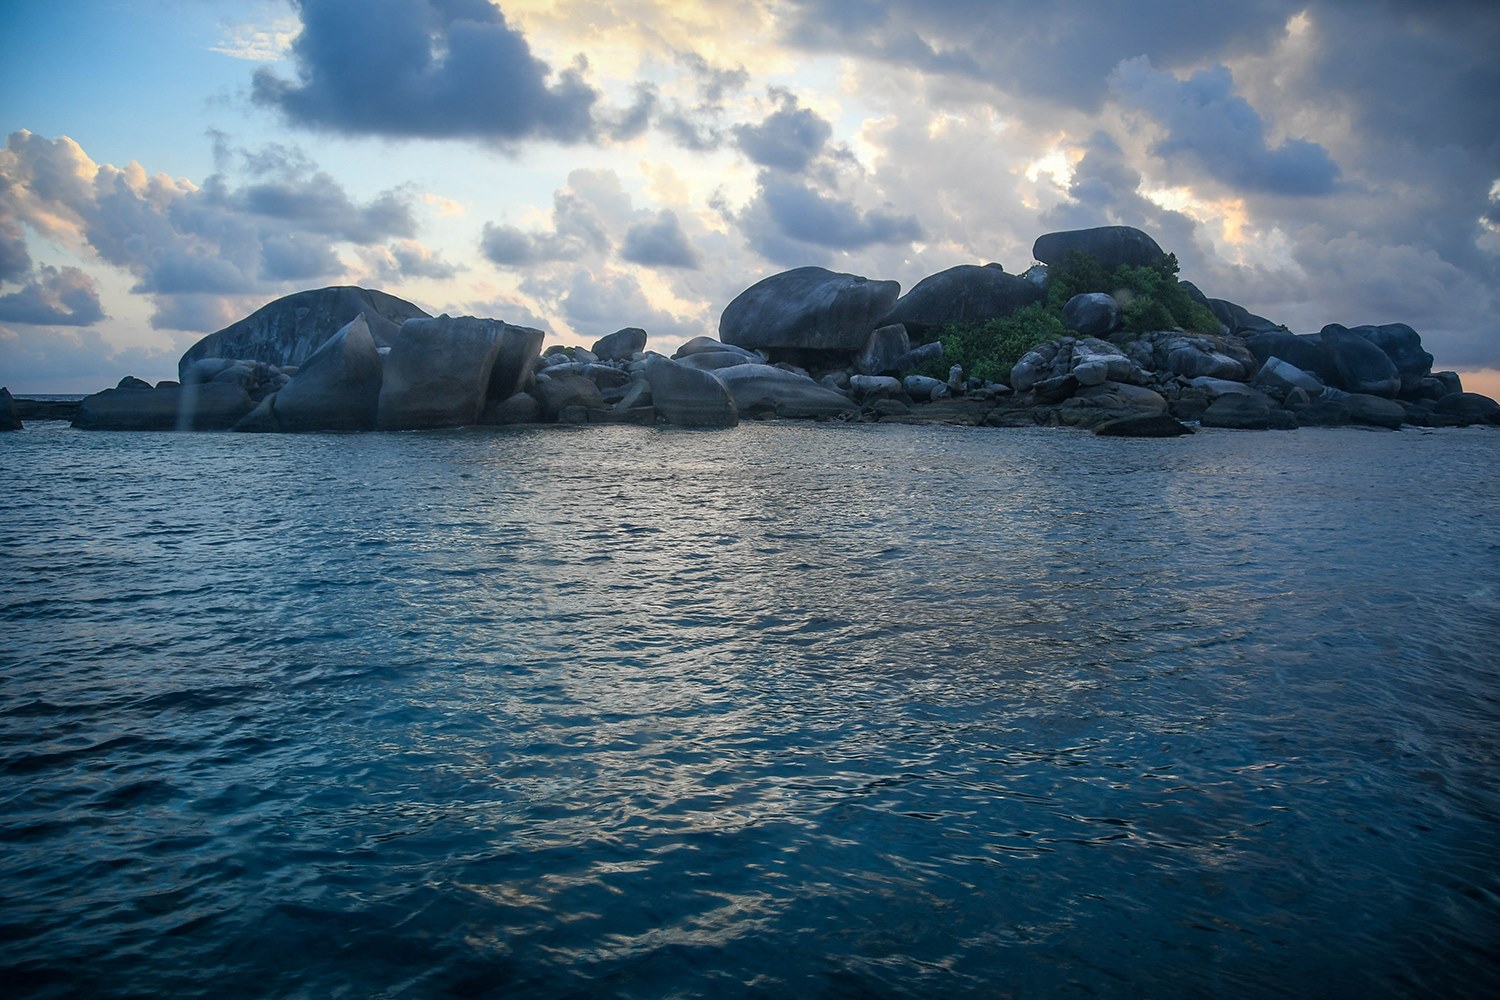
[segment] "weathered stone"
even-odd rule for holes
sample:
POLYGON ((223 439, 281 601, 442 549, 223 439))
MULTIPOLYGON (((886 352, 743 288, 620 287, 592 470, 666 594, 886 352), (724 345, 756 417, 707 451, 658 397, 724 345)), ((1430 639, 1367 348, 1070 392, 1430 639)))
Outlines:
POLYGON ((930 363, 942 361, 944 354, 944 348, 940 340, 931 342, 917 346, 899 357, 894 364, 893 369, 903 373, 930 363))
POLYGON ((1235 303, 1221 299, 1207 299, 1206 304, 1215 317, 1227 328, 1230 334, 1241 336, 1248 336, 1262 332, 1280 331, 1280 325, 1270 320, 1252 313, 1235 303))
POLYGON ((1345 402, 1349 409, 1349 418, 1352 422, 1365 425, 1397 429, 1405 422, 1406 416, 1404 407, 1394 400, 1363 393, 1350 393, 1345 402))
POLYGON ((115 388, 120 390, 135 391, 147 391, 153 388, 150 383, 136 377, 127 375, 121 379, 115 388))
POLYGON ((653 354, 647 354, 643 369, 650 386, 657 415, 672 425, 702 427, 732 427, 738 423, 738 412, 733 398, 725 384, 711 374, 653 354))
POLYGON ((856 375, 849 379, 851 391, 856 398, 867 401, 884 397, 899 396, 903 391, 901 381, 895 377, 856 375))
POLYGON ((1106 361, 1100 360, 1090 360, 1074 366, 1071 373, 1077 380, 1080 386, 1087 387, 1102 385, 1109 377, 1109 367, 1106 361))
POLYGON ((1273 356, 1305 371, 1313 373, 1326 383, 1330 380, 1332 373, 1322 346, 1322 338, 1318 335, 1297 335, 1286 331, 1276 330, 1255 333, 1245 338, 1245 344, 1261 365, 1273 356))
POLYGON ((819 385, 808 377, 763 364, 745 364, 716 371, 715 376, 727 386, 741 418, 777 417, 806 419, 853 416, 859 409, 848 397, 819 385))
POLYGON ((1326 365, 1337 374, 1336 384, 1347 391, 1390 398, 1396 396, 1401 388, 1401 376, 1393 363, 1382 349, 1364 337, 1337 324, 1331 324, 1324 327, 1320 334, 1326 365))
POLYGON ((1100 292, 1090 292, 1072 296, 1064 306, 1062 314, 1063 322, 1068 328, 1087 336, 1101 337, 1106 336, 1119 326, 1121 311, 1118 303, 1111 295, 1100 292))
POLYGON ((764 364, 764 360, 758 355, 749 352, 731 351, 709 351, 693 353, 678 359, 677 363, 705 371, 712 371, 747 364, 764 364))
POLYGON ((1324 385, 1316 376, 1278 358, 1273 356, 1268 358, 1254 377, 1254 382, 1256 386, 1278 398, 1285 399, 1293 389, 1302 389, 1311 396, 1320 393, 1324 385))
POLYGON ((566 421, 562 419, 564 411, 574 407, 585 409, 607 409, 595 382, 580 374, 562 374, 539 379, 531 391, 541 403, 544 419, 566 422, 585 422, 587 417, 582 420, 566 421))
POLYGON ((1193 429, 1164 413, 1141 413, 1109 420, 1094 427, 1092 433, 1101 436, 1126 437, 1146 437, 1150 438, 1182 436, 1194 433, 1193 429))
POLYGON ((23 423, 18 415, 14 400, 8 387, 0 387, 0 431, 17 431, 23 429, 23 423))
POLYGON ((1075 250, 1092 257, 1107 271, 1112 271, 1122 264, 1132 266, 1153 266, 1165 259, 1165 254, 1153 238, 1141 230, 1126 226, 1104 226, 1090 229, 1049 233, 1041 236, 1034 243, 1033 258, 1053 267, 1062 264, 1069 252, 1075 250))
POLYGON ((906 328, 900 324, 888 324, 872 331, 864 346, 854 358, 854 370, 860 375, 881 375, 900 370, 898 361, 912 349, 906 328))
POLYGON ((1037 402, 1043 404, 1057 403, 1069 398, 1080 388, 1077 378, 1070 373, 1064 375, 1052 377, 1035 383, 1030 387, 1037 402))
POLYGON ((1202 376, 1189 380, 1189 385, 1202 392, 1212 401, 1226 395, 1240 395, 1263 396, 1259 391, 1244 383, 1228 380, 1202 376))
POLYGON ((1220 396, 1201 414, 1200 423, 1206 427, 1264 430, 1271 427, 1271 403, 1262 395, 1257 393, 1249 394, 1230 393, 1220 396))
POLYGON ((594 343, 591 350, 601 361, 628 361, 637 354, 645 350, 648 338, 645 330, 633 327, 627 327, 601 338, 594 343))
POLYGON ((723 311, 718 332, 722 342, 746 348, 810 350, 852 353, 863 348, 877 321, 890 312, 901 290, 895 281, 879 281, 808 266, 767 277, 739 294, 723 311))
POLYGON ((82 400, 72 426, 86 430, 227 430, 248 414, 256 406, 240 385, 211 382, 184 387, 179 384, 158 388, 115 388, 94 394, 82 400))
POLYGON ((1350 332, 1360 335, 1381 349, 1396 368, 1401 381, 1401 394, 1408 396, 1416 393, 1423 379, 1431 373, 1434 357, 1424 350, 1418 333, 1406 323, 1383 324, 1352 327, 1350 332))
POLYGON ((765 359, 755 352, 733 345, 724 343, 717 339, 705 336, 698 336, 682 344, 672 356, 674 360, 682 360, 693 355, 705 353, 719 353, 728 352, 738 354, 744 362, 763 363, 765 359))
POLYGON ((500 322, 499 348, 494 361, 486 394, 486 400, 504 400, 522 390, 532 378, 545 335, 544 331, 500 322))
POLYGON ((946 383, 934 378, 918 375, 908 375, 901 380, 902 388, 911 399, 917 402, 927 402, 937 398, 940 391, 946 396, 947 388, 946 383))
POLYGON ((539 399, 527 392, 518 392, 502 400, 490 400, 486 405, 481 415, 480 424, 496 426, 537 423, 543 420, 543 407, 539 399))
POLYGON ((993 319, 1008 316, 1027 305, 1040 301, 1044 293, 1037 285, 1017 276, 1008 274, 996 265, 960 265, 926 277, 919 282, 890 309, 882 322, 890 324, 902 324, 913 337, 926 339, 949 323, 980 325, 993 319))
POLYGON ((382 361, 365 317, 361 314, 347 324, 317 349, 298 370, 298 374, 279 390, 261 400, 257 408, 236 425, 237 430, 288 431, 368 430, 375 428, 383 371, 382 361))
POLYGON ((276 366, 300 365, 326 341, 362 312, 378 347, 391 346, 403 321, 414 318, 426 318, 428 314, 413 304, 383 292, 351 286, 338 286, 301 292, 275 300, 241 320, 196 342, 181 358, 178 365, 179 379, 188 383, 187 370, 194 362, 207 357, 257 361, 276 366))
POLYGON ((1500 403, 1482 394, 1470 392, 1461 392, 1448 395, 1438 400, 1434 406, 1435 413, 1457 417, 1467 422, 1474 423, 1500 424, 1500 403))
POLYGON ((506 324, 498 320, 444 316, 406 321, 386 360, 376 425, 385 430, 416 429, 472 425, 478 422, 486 402, 495 363, 500 353, 506 324))

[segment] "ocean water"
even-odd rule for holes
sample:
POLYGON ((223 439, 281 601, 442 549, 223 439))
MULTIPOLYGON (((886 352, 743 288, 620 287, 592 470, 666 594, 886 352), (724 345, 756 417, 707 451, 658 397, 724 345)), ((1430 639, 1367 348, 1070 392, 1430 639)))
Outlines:
POLYGON ((716 433, 630 427, 307 436, 84 433, 41 422, 0 441, 0 988, 7 996, 342 997, 931 997, 1484 995, 1500 980, 1500 436, 1491 430, 1210 432, 1172 441, 1101 440, 1075 431, 766 423, 716 433))

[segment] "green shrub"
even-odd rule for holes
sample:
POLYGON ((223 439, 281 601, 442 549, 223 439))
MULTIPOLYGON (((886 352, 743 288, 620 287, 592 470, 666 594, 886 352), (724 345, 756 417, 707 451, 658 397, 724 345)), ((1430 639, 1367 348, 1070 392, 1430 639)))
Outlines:
POLYGON ((955 323, 946 325, 934 339, 942 341, 944 352, 943 360, 922 365, 915 373, 946 380, 949 368, 956 363, 962 367, 965 376, 1008 383, 1011 369, 1021 356, 1037 345, 1059 338, 1067 333, 1059 316, 1041 302, 1026 307, 1009 316, 993 319, 981 325, 955 323))
POLYGON ((1114 295, 1121 300, 1123 329, 1128 332, 1145 332, 1176 327, 1203 333, 1217 332, 1220 324, 1210 311, 1192 299, 1176 277, 1179 267, 1175 254, 1168 254, 1159 265, 1135 267, 1123 265, 1108 273, 1093 257, 1071 250, 1062 264, 1048 270, 1047 306, 1060 317, 1062 308, 1074 295, 1092 292, 1102 292, 1114 295))

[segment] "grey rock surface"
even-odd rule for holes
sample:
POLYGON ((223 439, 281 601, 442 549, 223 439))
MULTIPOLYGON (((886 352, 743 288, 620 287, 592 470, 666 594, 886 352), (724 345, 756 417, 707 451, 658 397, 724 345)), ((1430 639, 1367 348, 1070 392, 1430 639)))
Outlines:
POLYGON ((851 354, 863 348, 877 321, 889 313, 900 292, 900 284, 808 266, 769 276, 742 292, 725 309, 720 320, 719 339, 725 343, 749 349, 834 351, 851 354))

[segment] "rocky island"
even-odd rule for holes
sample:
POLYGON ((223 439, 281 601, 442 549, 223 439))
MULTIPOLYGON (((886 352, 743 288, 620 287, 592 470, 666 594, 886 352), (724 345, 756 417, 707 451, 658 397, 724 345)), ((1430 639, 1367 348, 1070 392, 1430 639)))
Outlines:
MULTIPOLYGON (((431 316, 409 302, 372 289, 333 287, 288 295, 198 342, 181 357, 178 380, 152 385, 131 377, 78 403, 71 420, 78 429, 279 432, 402 430, 478 425, 628 423, 724 428, 744 419, 938 421, 991 426, 1066 425, 1111 435, 1166 436, 1193 432, 1191 425, 1268 430, 1352 424, 1387 428, 1500 424, 1500 403, 1463 389, 1455 372, 1436 372, 1417 332, 1405 324, 1329 326, 1301 335, 1176 278, 1176 261, 1146 233, 1126 226, 1044 234, 1033 245, 1037 264, 1017 276, 996 265, 960 265, 923 279, 903 296, 899 284, 808 266, 766 277, 741 293, 723 311, 716 337, 694 337, 668 357, 647 350, 648 332, 629 326, 584 346, 542 348, 545 332, 488 318, 431 316)), ((31 410, 0 389, 0 429, 19 429, 22 417, 58 417, 60 412, 31 410)))

